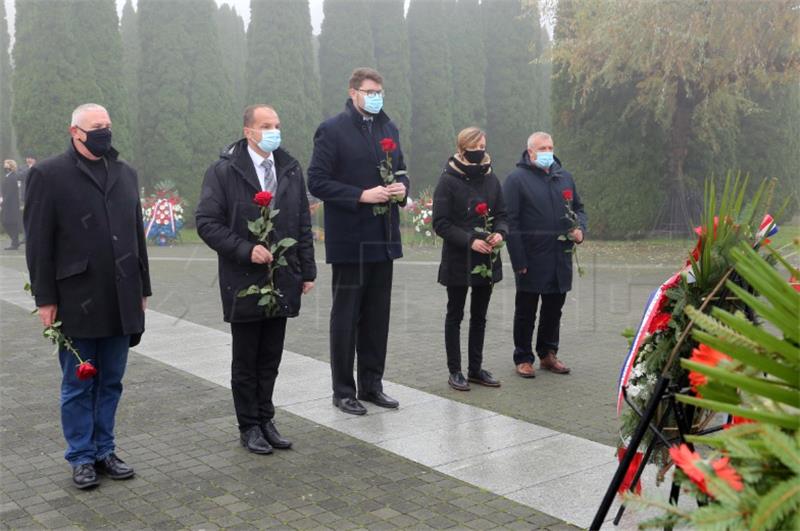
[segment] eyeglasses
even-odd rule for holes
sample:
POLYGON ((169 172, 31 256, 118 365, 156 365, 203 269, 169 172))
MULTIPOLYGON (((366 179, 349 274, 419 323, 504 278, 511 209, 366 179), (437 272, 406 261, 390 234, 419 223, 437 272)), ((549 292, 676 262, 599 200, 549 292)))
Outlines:
POLYGON ((361 92, 365 94, 370 97, 381 96, 385 95, 384 94, 383 90, 371 90, 355 89, 359 92, 361 92))

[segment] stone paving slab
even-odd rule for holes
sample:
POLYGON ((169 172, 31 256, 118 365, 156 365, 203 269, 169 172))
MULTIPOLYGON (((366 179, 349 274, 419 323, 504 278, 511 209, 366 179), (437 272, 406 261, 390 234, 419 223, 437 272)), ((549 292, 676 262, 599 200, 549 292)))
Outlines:
POLYGON ((50 346, 41 336, 37 320, 15 305, 0 303, 0 527, 11 529, 331 529, 502 529, 564 528, 564 522, 287 412, 278 412, 279 429, 295 441, 295 449, 257 457, 239 448, 229 389, 132 352, 125 380, 125 391, 118 415, 117 437, 120 456, 137 468, 137 477, 126 481, 104 481, 97 490, 79 491, 71 486, 58 417, 58 387, 61 376, 50 346))

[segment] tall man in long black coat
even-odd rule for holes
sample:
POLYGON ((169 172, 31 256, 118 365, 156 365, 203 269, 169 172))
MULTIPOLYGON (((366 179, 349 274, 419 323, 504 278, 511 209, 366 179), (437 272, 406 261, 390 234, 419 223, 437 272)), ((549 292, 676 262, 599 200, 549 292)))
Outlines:
POLYGON ((538 131, 529 137, 526 151, 515 169, 507 178, 503 186, 508 217, 509 231, 508 246, 516 281, 515 311, 513 329, 515 349, 513 355, 517 373, 526 378, 535 377, 532 341, 537 310, 540 301, 538 330, 535 351, 540 356, 540 368, 559 374, 567 374, 570 370, 558 358, 560 319, 567 292, 572 288, 572 255, 568 252, 583 241, 587 219, 572 176, 553 155, 554 147, 551 135, 538 131), (567 216, 565 190, 573 211, 577 214, 579 227, 574 229, 567 216))
POLYGON ((379 73, 369 68, 358 68, 353 72, 349 84, 349 99, 343 112, 323 122, 315 133, 312 159, 308 171, 310 192, 324 202, 326 261, 332 265, 332 286, 333 298, 330 322, 330 339, 333 403, 345 413, 362 415, 367 412, 359 400, 369 401, 381 407, 396 408, 399 403, 383 393, 382 381, 386 356, 390 313, 393 260, 402 257, 398 204, 405 204, 410 183, 405 175, 398 176, 395 183, 385 185, 379 172, 380 161, 385 157, 381 147, 381 140, 390 138, 397 147, 391 153, 393 172, 405 170, 398 129, 383 111, 383 80, 379 73), (356 350, 358 354, 358 389, 353 376, 356 350), (387 213, 375 213, 375 205, 386 205, 387 213))
POLYGON ((65 457, 73 468, 73 482, 79 489, 96 485, 98 470, 114 479, 130 478, 135 471, 115 455, 114 425, 116 409, 122 393, 122 383, 129 348, 138 342, 144 330, 146 297, 151 296, 151 290, 137 175, 134 169, 120 159, 112 145, 111 120, 105 108, 95 104, 84 104, 73 112, 70 132, 71 140, 66 152, 43 161, 30 169, 24 217, 27 238, 26 251, 31 283, 42 324, 47 327, 60 320, 63 334, 70 338, 83 359, 92 362, 98 373, 89 379, 79 379, 76 373, 78 359, 64 348, 58 351, 63 374, 61 389, 61 413, 63 430, 68 446, 65 457))
POLYGON ((20 183, 22 176, 22 172, 18 170, 14 160, 9 159, 4 161, 2 183, 0 186, 0 197, 2 197, 2 204, 0 204, 0 218, 4 229, 11 239, 10 246, 4 250, 17 250, 20 244, 19 239, 19 234, 22 223, 20 207, 20 183))
POLYGON ((242 445, 255 454, 270 454, 273 448, 288 449, 292 444, 279 433, 273 421, 275 411, 272 398, 283 350, 287 318, 299 315, 301 296, 313 288, 316 270, 308 200, 302 170, 297 160, 280 147, 280 120, 273 107, 261 104, 246 107, 243 119, 244 137, 227 148, 206 172, 196 213, 196 222, 199 235, 218 255, 219 279, 224 321, 231 323, 232 345, 231 385, 242 445), (289 237, 298 241, 283 254, 287 264, 274 270, 274 285, 282 294, 275 309, 268 316, 265 307, 258 305, 259 296, 237 297, 239 293, 252 285, 265 286, 273 255, 248 231, 248 222, 260 217, 260 209, 252 200, 258 191, 268 191, 274 195, 270 207, 280 211, 274 219, 273 243, 289 237))

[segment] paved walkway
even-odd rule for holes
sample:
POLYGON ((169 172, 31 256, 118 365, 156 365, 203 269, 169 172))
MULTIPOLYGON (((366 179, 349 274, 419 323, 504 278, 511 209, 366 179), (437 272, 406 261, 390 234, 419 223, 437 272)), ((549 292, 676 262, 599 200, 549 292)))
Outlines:
MULTIPOLYGON (((120 445, 137 467, 137 480, 102 487, 98 492, 117 490, 140 481, 165 480, 180 491, 188 479, 202 500, 219 499, 209 511, 221 507, 222 523, 195 513, 180 515, 193 502, 188 499, 158 515, 164 522, 144 514, 134 523, 123 520, 120 527, 204 527, 210 523, 224 528, 235 525, 303 528, 316 526, 384 528, 467 527, 473 528, 558 526, 560 521, 583 527, 588 526, 616 465, 612 447, 388 381, 386 391, 401 401, 401 409, 394 411, 371 407, 368 416, 354 417, 340 413, 330 404, 330 372, 327 362, 285 351, 275 393, 281 430, 296 440, 297 449, 258 459, 237 448, 228 392, 230 377, 230 336, 226 332, 187 321, 175 316, 149 310, 145 338, 132 355, 131 371, 145 367, 149 381, 138 384, 144 404, 131 394, 131 372, 126 378, 127 387, 120 416, 120 445), (254 503, 230 489, 215 490, 215 474, 244 485, 262 465, 270 469, 279 459, 278 473, 262 484, 258 479, 250 496, 272 493, 271 484, 293 480, 314 488, 299 498, 320 513, 306 514, 273 503, 254 503), (405 504, 408 474, 386 473, 382 459, 401 463, 439 486, 429 492, 439 508, 420 513, 416 503, 405 504), (163 435, 127 439, 126 410, 144 408, 148 424, 176 423, 163 435), (326 448, 308 436, 321 430, 330 438, 348 441, 349 452, 340 452, 341 444, 326 448), (375 500, 369 485, 379 479, 384 482, 378 490, 384 500, 359 506, 365 500, 375 500), (320 503, 333 499, 353 512, 344 516, 320 503), (306 470, 294 460, 308 452, 318 460, 306 470), (154 390, 149 379, 153 371, 166 389, 154 390), (210 389, 199 394, 189 390, 199 384, 210 389), (177 466, 171 475, 162 470, 162 464, 177 466), (213 433, 213 442, 196 440, 213 433), (352 459, 355 471, 341 457, 352 459), (209 395, 217 397, 212 406, 207 401, 209 395), (335 481, 341 473, 347 480, 343 483, 335 481), (320 491, 321 483, 335 488, 320 491), (246 511, 249 520, 236 515, 246 511), (232 512, 224 502, 236 505, 232 512), (144 450, 144 460, 135 449, 144 450)), ((25 345, 24 350, 42 352, 42 342, 33 344, 37 323, 22 310, 33 306, 29 297, 20 291, 20 272, 4 267, 0 271, 0 298, 18 308, 3 304, 3 419, 7 418, 6 394, 23 409, 26 402, 6 388, 11 344, 25 345)), ((37 498, 19 500, 6 492, 18 478, 31 475, 29 458, 17 468, 2 466, 1 522, 17 527, 57 524, 96 526, 71 520, 41 496, 45 517, 27 509, 37 498)), ((59 492, 72 499, 81 496, 71 490, 64 464, 58 465, 61 441, 56 418, 56 396, 38 402, 51 420, 38 426, 50 432, 47 475, 36 474, 32 487, 60 483, 59 492)), ((11 436, 3 430, 2 453, 27 440, 18 432, 11 436)), ((56 390, 58 375, 51 358, 44 369, 56 390)), ((291 500, 297 500, 296 484, 284 491, 291 500)), ((624 525, 630 528, 640 516, 631 513, 624 525)), ((136 514, 124 502, 116 502, 124 511, 136 514)))

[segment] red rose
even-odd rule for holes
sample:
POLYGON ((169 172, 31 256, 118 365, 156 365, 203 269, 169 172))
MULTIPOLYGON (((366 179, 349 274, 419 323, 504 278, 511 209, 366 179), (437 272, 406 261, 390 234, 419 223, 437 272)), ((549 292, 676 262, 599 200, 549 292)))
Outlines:
POLYGON ((394 151, 398 147, 396 142, 392 138, 388 137, 380 141, 381 148, 383 152, 388 153, 394 151))
POLYGON ((480 216, 484 216, 488 215, 489 209, 487 203, 483 202, 477 204, 475 208, 475 212, 480 216))
POLYGON ((562 195, 565 201, 572 201, 573 197, 573 191, 570 189, 566 189, 562 191, 562 195))
POLYGON ((268 191, 262 191, 257 193, 256 193, 253 199, 256 204, 262 207, 268 207, 273 197, 272 193, 268 191))
POLYGON ((97 370, 89 361, 85 361, 80 363, 76 369, 76 374, 79 380, 87 380, 92 378, 97 374, 97 370))

